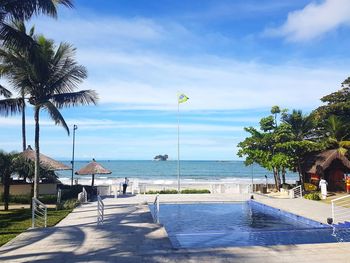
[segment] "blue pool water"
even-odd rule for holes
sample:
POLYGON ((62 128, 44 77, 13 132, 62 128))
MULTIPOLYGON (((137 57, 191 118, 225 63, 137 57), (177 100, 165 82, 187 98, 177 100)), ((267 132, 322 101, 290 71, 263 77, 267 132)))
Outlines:
MULTIPOLYGON (((175 204, 161 204, 159 216, 160 223, 164 225, 172 244, 176 248, 194 248, 217 247, 242 246, 256 246, 301 244, 318 243, 327 243, 343 241, 350 241, 349 237, 349 233, 347 229, 338 229, 335 233, 332 227, 304 218, 280 211, 276 209, 262 205, 253 201, 238 203, 229 203, 175 204)), ((153 208, 151 205, 151 210, 153 214, 153 208)))

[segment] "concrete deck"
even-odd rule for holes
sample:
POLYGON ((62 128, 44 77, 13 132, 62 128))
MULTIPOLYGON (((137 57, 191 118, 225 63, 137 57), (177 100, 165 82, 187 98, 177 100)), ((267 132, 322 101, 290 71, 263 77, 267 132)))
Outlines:
MULTIPOLYGON (((350 262, 350 243, 316 244, 285 246, 255 247, 242 247, 207 249, 184 249, 176 250, 172 248, 163 227, 153 223, 147 205, 141 204, 145 201, 153 201, 155 196, 130 196, 116 199, 110 198, 104 199, 105 205, 105 221, 103 226, 96 226, 96 203, 89 203, 76 209, 55 227, 44 229, 31 230, 21 234, 11 242, 0 248, 0 262, 147 262, 270 262, 311 262, 315 261, 324 262, 350 262)), ((247 197, 228 195, 161 195, 162 202, 217 202, 238 201, 247 197)), ((275 207, 286 205, 283 201, 261 197, 256 198, 265 203, 273 203, 275 207)), ((305 200, 312 203, 302 203, 298 200, 295 206, 288 202, 289 209, 294 209, 300 205, 311 207, 315 207, 314 202, 305 200)), ((321 211, 318 218, 323 218, 321 211)))

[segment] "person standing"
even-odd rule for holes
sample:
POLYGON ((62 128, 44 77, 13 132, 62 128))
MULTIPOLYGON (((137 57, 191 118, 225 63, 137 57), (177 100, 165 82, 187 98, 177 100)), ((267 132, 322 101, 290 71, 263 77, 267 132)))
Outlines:
POLYGON ((125 196, 126 192, 126 191, 129 181, 127 177, 126 176, 123 184, 123 193, 125 196))
POLYGON ((319 183, 319 187, 321 188, 321 193, 322 199, 326 199, 327 195, 327 185, 328 185, 327 181, 323 178, 322 177, 319 183))

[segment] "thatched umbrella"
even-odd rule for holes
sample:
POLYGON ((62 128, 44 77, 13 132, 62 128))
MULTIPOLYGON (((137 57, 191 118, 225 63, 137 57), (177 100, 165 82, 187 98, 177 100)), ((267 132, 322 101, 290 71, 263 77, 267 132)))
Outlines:
POLYGON ((91 186, 94 186, 94 179, 95 175, 102 174, 111 174, 112 172, 105 168, 101 165, 94 160, 96 159, 93 159, 89 164, 79 170, 80 171, 75 172, 76 175, 92 175, 92 181, 91 186))
MULTIPOLYGON (((40 155, 39 157, 40 161, 40 166, 45 169, 54 171, 57 170, 70 170, 72 169, 68 166, 49 157, 45 155, 41 154, 40 155)), ((35 162, 36 158, 35 151, 30 147, 32 146, 28 145, 28 148, 20 154, 20 156, 27 160, 31 160, 31 161, 35 162)))

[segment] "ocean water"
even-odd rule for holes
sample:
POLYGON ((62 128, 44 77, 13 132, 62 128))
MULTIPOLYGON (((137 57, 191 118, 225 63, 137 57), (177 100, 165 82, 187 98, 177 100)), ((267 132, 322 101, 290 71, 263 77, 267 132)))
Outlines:
MULTIPOLYGON (((250 183, 253 177, 254 182, 265 182, 265 175, 267 175, 269 182, 273 183, 273 176, 272 172, 265 169, 256 164, 246 167, 242 161, 180 161, 181 180, 190 181, 229 181, 250 183)), ((95 179, 97 182, 103 180, 103 181, 117 179, 121 179, 125 177, 132 178, 137 178, 144 181, 164 181, 168 182, 177 180, 177 161, 136 161, 132 160, 128 161, 122 160, 113 161, 97 161, 104 167, 112 171, 112 174, 106 175, 96 175, 95 179)), ((60 171, 58 173, 61 181, 66 181, 71 179, 71 171, 60 171)), ((86 165, 89 161, 75 161, 75 171, 86 165)), ((298 178, 297 174, 288 172, 287 175, 287 181, 294 181, 298 178)), ((73 177, 79 180, 89 179, 92 177, 86 176, 78 176, 76 175, 73 177)), ((63 162, 66 164, 70 166, 70 162, 63 162)))

